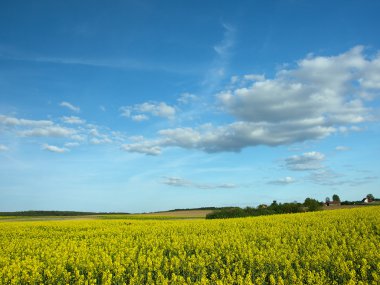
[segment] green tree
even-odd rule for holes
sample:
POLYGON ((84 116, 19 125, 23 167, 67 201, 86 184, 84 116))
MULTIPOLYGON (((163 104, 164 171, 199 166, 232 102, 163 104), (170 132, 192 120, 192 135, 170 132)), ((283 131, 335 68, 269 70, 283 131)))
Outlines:
POLYGON ((340 202, 340 197, 336 194, 335 193, 332 197, 333 201, 336 202, 340 202))
POLYGON ((314 199, 310 198, 306 198, 303 204, 306 208, 307 206, 308 211, 315 211, 320 210, 322 206, 320 202, 314 199))
POLYGON ((368 200, 374 201, 375 200, 375 196, 374 198, 373 194, 369 194, 366 196, 368 200))

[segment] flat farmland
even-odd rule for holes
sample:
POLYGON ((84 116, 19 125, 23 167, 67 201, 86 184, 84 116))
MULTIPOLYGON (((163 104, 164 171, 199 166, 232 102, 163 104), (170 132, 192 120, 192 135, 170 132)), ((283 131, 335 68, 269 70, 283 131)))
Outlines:
POLYGON ((44 221, 32 221, 0 222, 0 284, 380 284, 380 255, 378 248, 380 241, 380 207, 375 206, 340 210, 221 220, 190 219, 184 220, 95 219, 44 221))

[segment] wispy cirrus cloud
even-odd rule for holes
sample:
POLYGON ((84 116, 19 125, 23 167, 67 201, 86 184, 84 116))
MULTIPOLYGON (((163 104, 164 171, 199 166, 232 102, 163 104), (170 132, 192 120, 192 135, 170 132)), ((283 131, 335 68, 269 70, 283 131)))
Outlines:
POLYGON ((66 148, 62 148, 57 146, 45 144, 42 147, 42 149, 50 152, 57 153, 64 153, 70 151, 66 148))
POLYGON ((9 150, 10 149, 6 146, 2 144, 0 144, 0 152, 4 152, 9 150))
POLYGON ((179 66, 177 62, 172 64, 167 62, 156 62, 152 60, 138 59, 134 59, 126 57, 107 57, 99 58, 83 57, 37 54, 23 51, 13 47, 8 47, 0 46, 0 58, 9 60, 29 62, 44 63, 62 65, 70 65, 85 66, 97 68, 141 70, 144 71, 158 71, 171 73, 192 74, 199 73, 203 66, 196 67, 194 64, 179 66))
POLYGON ((230 59, 232 55, 232 50, 235 44, 235 36, 236 32, 234 27, 231 25, 223 22, 222 27, 224 31, 223 37, 221 41, 213 46, 216 56, 211 65, 205 74, 205 78, 202 83, 204 87, 203 94, 209 95, 219 89, 221 82, 225 78, 230 59))
POLYGON ((231 189, 236 188, 239 186, 238 185, 231 183, 223 183, 219 184, 207 183, 199 183, 179 177, 163 177, 161 183, 171 186, 176 187, 188 187, 202 189, 231 189))
POLYGON ((270 181, 268 182, 269 184, 280 185, 287 185, 295 183, 297 181, 292 177, 289 176, 275 180, 270 181))
POLYGON ((350 176, 332 170, 326 167, 326 168, 321 169, 311 172, 306 178, 306 180, 319 185, 328 186, 346 186, 355 187, 375 182, 379 179, 379 176, 374 175, 360 176, 359 177, 350 175, 350 176))
POLYGON ((350 150, 350 148, 346 146, 338 146, 334 149, 337 151, 346 151, 350 150))
POLYGON ((78 113, 79 111, 80 113, 80 107, 76 106, 71 103, 64 101, 60 103, 60 106, 70 109, 70 110, 78 113))

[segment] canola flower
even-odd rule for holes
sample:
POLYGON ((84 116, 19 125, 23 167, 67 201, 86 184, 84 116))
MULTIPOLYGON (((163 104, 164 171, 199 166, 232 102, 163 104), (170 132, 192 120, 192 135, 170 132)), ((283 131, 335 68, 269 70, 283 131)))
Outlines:
POLYGON ((0 222, 0 284, 380 284, 380 207, 366 207, 354 209, 223 220, 185 220, 177 221, 155 220, 98 220, 27 222, 0 222))

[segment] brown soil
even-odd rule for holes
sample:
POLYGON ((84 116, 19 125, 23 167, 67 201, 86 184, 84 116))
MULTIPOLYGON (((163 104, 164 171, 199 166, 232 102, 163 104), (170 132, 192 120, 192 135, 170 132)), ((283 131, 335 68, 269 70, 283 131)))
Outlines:
POLYGON ((153 216, 159 216, 178 217, 190 217, 188 218, 194 217, 201 218, 205 218, 207 214, 212 212, 212 210, 185 210, 181 211, 171 211, 165 212, 149 213, 146 215, 153 216))

